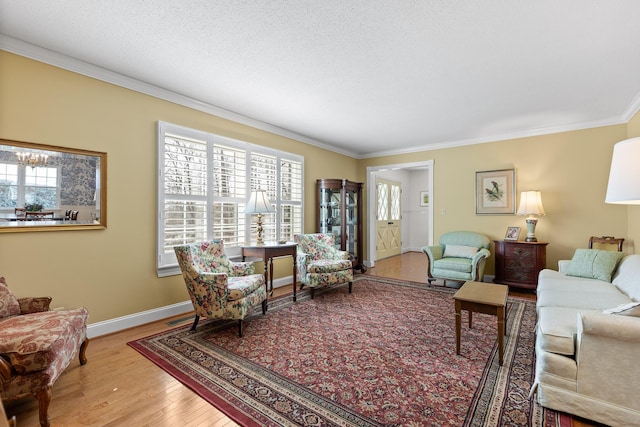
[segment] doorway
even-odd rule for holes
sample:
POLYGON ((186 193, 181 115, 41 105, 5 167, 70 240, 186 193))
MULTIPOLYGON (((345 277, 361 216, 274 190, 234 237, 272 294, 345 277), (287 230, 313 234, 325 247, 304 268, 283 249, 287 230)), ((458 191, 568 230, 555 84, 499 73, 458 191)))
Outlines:
POLYGON ((364 264, 374 268, 376 260, 380 259, 377 252, 378 243, 377 212, 377 183, 379 179, 399 182, 402 190, 401 201, 400 252, 419 251, 421 246, 433 245, 433 202, 436 196, 433 191, 433 178, 434 160, 418 162, 373 166, 367 167, 367 206, 367 233, 367 259, 364 264), (421 196, 426 190, 429 195, 429 203, 425 206, 421 201, 421 196))

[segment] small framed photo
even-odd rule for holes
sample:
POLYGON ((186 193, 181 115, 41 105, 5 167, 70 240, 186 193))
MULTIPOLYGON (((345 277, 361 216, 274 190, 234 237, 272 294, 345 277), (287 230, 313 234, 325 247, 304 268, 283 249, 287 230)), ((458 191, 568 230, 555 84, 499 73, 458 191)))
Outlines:
POLYGON ((429 205, 429 192, 427 191, 424 191, 420 192, 420 206, 424 207, 428 207, 429 205))
POLYGON ((506 234, 504 240, 517 241, 519 236, 520 231, 520 227, 510 226, 508 226, 506 234))

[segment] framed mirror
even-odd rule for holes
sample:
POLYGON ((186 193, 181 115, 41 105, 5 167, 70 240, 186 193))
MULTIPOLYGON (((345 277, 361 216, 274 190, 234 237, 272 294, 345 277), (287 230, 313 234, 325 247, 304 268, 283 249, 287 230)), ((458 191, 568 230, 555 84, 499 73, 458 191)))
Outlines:
POLYGON ((0 232, 56 231, 106 228, 106 187, 107 153, 0 139, 0 232))

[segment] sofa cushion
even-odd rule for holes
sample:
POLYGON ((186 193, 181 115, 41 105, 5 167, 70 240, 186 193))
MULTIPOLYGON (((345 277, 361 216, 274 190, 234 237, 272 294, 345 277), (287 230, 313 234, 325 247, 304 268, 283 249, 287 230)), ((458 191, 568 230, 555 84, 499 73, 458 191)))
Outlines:
POLYGON ((13 294, 7 285, 4 277, 0 277, 0 319, 18 315, 21 313, 19 303, 17 299, 13 294))
POLYGON ((537 344, 541 350, 552 353, 571 356, 575 354, 575 343, 578 321, 578 314, 584 310, 577 308, 553 307, 541 307, 538 313, 537 336, 537 344))
POLYGON ((578 308, 588 310, 596 310, 600 311, 614 307, 631 301, 628 297, 619 291, 614 285, 605 282, 601 282, 604 286, 600 286, 596 283, 583 283, 583 286, 569 282, 567 287, 558 286, 554 289, 547 289, 538 293, 537 307, 557 307, 578 308))
POLYGON ((614 285, 630 298, 635 301, 640 301, 640 254, 632 254, 624 257, 620 263, 612 281, 614 285))
POLYGON ((322 259, 309 262, 307 268, 307 272, 316 274, 331 273, 339 271, 348 270, 352 268, 352 262, 349 260, 322 259))
POLYGON ((573 276, 596 279, 608 282, 611 282, 612 275, 621 259, 625 256, 623 252, 614 252, 592 249, 576 249, 570 264, 567 269, 566 275, 573 276))
POLYGON ((446 275, 446 272, 451 272, 470 273, 472 270, 472 264, 470 259, 466 258, 442 258, 434 262, 434 276, 436 271, 442 270, 446 275))
POLYGON ((446 245, 443 257, 473 258, 480 248, 470 246, 460 245, 446 245))
POLYGON ((88 317, 88 312, 85 307, 62 311, 52 311, 16 316, 0 320, 0 327, 2 331, 3 338, 0 342, 0 354, 6 356, 18 374, 38 371, 47 368, 58 360, 69 360, 78 349, 78 340, 83 341, 86 337, 86 324, 88 317), (66 357, 59 357, 62 353, 66 357))
POLYGON ((578 293, 583 292, 588 292, 610 293, 615 294, 619 292, 615 286, 611 283, 598 280, 566 275, 557 271, 548 269, 544 269, 539 274, 538 285, 536 291, 539 296, 547 291, 562 291, 578 293))

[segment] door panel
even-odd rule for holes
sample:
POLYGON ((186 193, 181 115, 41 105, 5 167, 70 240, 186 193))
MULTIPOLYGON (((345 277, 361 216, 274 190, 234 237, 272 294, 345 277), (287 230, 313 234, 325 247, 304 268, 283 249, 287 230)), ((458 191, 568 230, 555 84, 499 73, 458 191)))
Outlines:
POLYGON ((377 178, 376 181, 376 210, 377 214, 376 229, 376 259, 381 259, 401 254, 401 188, 400 183, 377 178))

